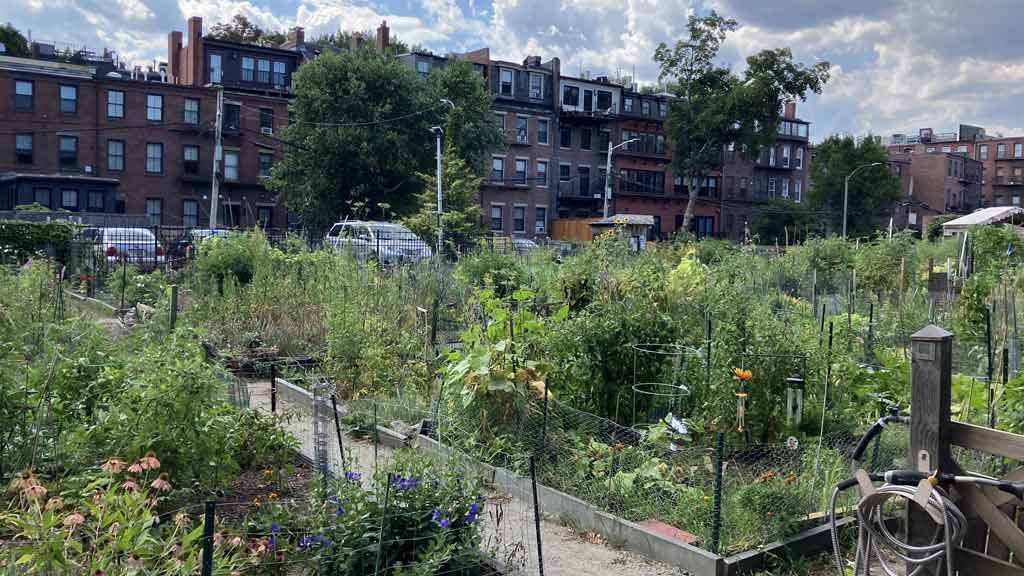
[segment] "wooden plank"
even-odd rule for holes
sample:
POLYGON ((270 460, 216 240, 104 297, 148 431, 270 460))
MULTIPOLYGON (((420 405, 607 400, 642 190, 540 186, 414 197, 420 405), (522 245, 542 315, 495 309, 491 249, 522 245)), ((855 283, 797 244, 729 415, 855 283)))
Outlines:
POLYGON ((1024 568, 999 560, 988 557, 976 551, 959 548, 955 549, 956 557, 954 566, 960 575, 1007 576, 1024 576, 1024 568))
MULTIPOLYGON (((990 530, 987 547, 985 551, 986 555, 990 557, 1009 562, 1010 560, 1010 550, 995 533, 990 530)), ((1011 516, 1013 507, 1012 505, 1006 505, 1002 506, 997 506, 998 510, 1016 525, 1016 523, 1011 516)), ((982 493, 986 493, 986 498, 988 497, 987 493, 984 489, 982 493)))
POLYGON ((1016 557, 1024 557, 1024 534, 1011 519, 986 497, 984 493, 978 486, 964 485, 958 488, 968 506, 974 510, 990 526, 990 541, 989 548, 992 548, 992 539, 996 536, 1016 557))
POLYGON ((1024 461, 1024 435, 1001 431, 985 427, 959 422, 950 422, 950 439, 953 444, 995 455, 1024 461))

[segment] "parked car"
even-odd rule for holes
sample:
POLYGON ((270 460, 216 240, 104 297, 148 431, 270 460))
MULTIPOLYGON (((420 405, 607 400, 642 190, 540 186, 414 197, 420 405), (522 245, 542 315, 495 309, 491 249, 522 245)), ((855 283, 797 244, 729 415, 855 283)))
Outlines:
POLYGON ((170 244, 167 255, 173 266, 182 266, 189 258, 193 256, 201 243, 208 238, 213 237, 228 237, 229 231, 225 229, 203 229, 197 228, 188 230, 182 237, 170 244))
POLYGON ((89 231, 86 237, 92 237, 98 255, 105 258, 109 267, 124 261, 146 271, 162 268, 165 262, 165 251, 151 230, 144 228, 98 228, 89 231))
POLYGON ((338 222, 331 228, 325 238, 327 244, 336 249, 349 251, 358 261, 375 260, 387 266, 408 262, 417 262, 431 258, 433 254, 430 246, 415 235, 411 230, 399 224, 373 221, 350 221, 338 222))
POLYGON ((512 241, 515 253, 524 254, 529 253, 539 248, 539 245, 532 240, 524 238, 516 238, 512 241))

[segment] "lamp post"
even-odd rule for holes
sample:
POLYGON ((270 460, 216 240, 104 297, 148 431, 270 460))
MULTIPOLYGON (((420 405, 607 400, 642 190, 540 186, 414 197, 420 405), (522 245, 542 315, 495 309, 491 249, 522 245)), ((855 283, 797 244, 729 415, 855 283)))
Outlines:
POLYGON ((857 167, 849 174, 845 177, 844 182, 843 210, 842 223, 842 238, 846 240, 847 234, 847 220, 848 198, 848 190, 850 178, 854 176, 859 171, 866 168, 883 165, 883 162, 876 162, 872 163, 866 164, 857 167))
MULTIPOLYGON (((438 229, 437 234, 436 255, 440 262, 442 258, 443 238, 443 208, 442 201, 443 197, 442 186, 442 143, 443 129, 439 126, 430 127, 430 130, 435 136, 436 140, 436 181, 437 223, 438 229)), ((449 100, 445 99, 441 99, 439 103, 448 105, 453 111, 455 108, 454 104, 449 100)))
POLYGON ((606 219, 609 215, 609 205, 611 194, 611 167, 612 153, 614 150, 639 140, 639 138, 634 138, 622 142, 617 145, 613 146, 609 137, 609 145, 607 153, 606 168, 606 176, 604 200, 603 215, 606 219))

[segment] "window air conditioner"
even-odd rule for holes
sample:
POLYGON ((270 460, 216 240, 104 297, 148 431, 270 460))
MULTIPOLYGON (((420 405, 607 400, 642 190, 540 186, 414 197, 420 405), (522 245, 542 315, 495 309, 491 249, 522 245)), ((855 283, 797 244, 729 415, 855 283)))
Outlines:
POLYGON ((272 135, 273 133, 273 128, 271 127, 261 127, 260 132, 265 135, 272 135))

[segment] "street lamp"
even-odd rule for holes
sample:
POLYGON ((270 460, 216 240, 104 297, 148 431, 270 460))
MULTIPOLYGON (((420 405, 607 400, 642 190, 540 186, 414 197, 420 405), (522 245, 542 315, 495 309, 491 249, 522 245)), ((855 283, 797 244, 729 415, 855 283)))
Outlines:
MULTIPOLYGON (((442 143, 443 129, 439 126, 435 126, 430 128, 431 133, 435 134, 436 142, 436 181, 437 221, 438 229, 437 233, 436 256, 440 260, 442 256, 443 236, 443 211, 442 200, 443 196, 442 187, 442 143)), ((439 103, 447 105, 454 111, 455 105, 448 99, 441 99, 439 103)))
POLYGON ((848 190, 850 178, 854 176, 859 171, 866 168, 883 165, 883 162, 875 162, 856 167, 850 174, 845 177, 844 182, 843 212, 842 221, 842 236, 845 240, 847 236, 847 220, 848 198, 848 190))
POLYGON ((624 141, 617 145, 613 146, 609 137, 609 146, 607 151, 605 191, 604 198, 603 215, 606 219, 608 217, 609 205, 611 194, 611 167, 612 153, 614 150, 639 140, 639 138, 634 138, 624 141))

